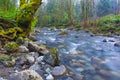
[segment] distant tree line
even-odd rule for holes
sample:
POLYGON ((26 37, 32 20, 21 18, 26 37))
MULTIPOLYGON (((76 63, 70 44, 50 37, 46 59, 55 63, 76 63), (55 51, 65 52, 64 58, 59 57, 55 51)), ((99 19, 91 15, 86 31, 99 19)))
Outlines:
MULTIPOLYGON (((119 14, 120 12, 120 0, 47 0, 47 2, 44 2, 37 12, 36 15, 38 19, 38 26, 66 26, 73 25, 71 26, 78 25, 81 23, 79 22, 83 22, 82 25, 87 26, 89 26, 89 23, 91 19, 93 19, 95 23, 97 18, 105 16, 109 14, 119 14)), ((14 11, 18 6, 17 7, 18 3, 19 0, 0 0, 0 13, 1 15, 1 11, 12 11, 10 10, 14 11)), ((30 0, 26 0, 28 1, 30 0)))
POLYGON ((87 26, 88 23, 89 25, 89 20, 92 19, 96 19, 96 18, 105 16, 109 14, 119 14, 120 12, 120 0, 47 0, 47 3, 43 3, 42 6, 37 13, 38 19, 38 26, 55 26, 74 25, 78 24, 82 21, 84 22, 83 25, 86 26, 87 26))

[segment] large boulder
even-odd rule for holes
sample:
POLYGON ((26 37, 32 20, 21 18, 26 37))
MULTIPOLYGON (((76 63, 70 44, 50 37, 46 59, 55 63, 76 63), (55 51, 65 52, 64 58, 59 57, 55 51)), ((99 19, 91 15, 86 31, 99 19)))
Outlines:
POLYGON ((32 52, 38 52, 38 53, 43 55, 48 53, 49 51, 44 47, 46 46, 39 46, 36 44, 32 42, 29 42, 28 45, 28 49, 32 52))
POLYGON ((28 49, 32 52, 38 52, 39 48, 40 47, 36 44, 32 42, 29 42, 28 45, 28 49))
POLYGON ((52 66, 59 66, 60 64, 60 57, 58 51, 58 49, 56 48, 52 48, 48 50, 50 51, 48 52, 51 52, 45 55, 44 56, 44 61, 52 66))
POLYGON ((18 72, 10 75, 8 80, 43 80, 41 76, 33 70, 23 70, 25 71, 18 72))

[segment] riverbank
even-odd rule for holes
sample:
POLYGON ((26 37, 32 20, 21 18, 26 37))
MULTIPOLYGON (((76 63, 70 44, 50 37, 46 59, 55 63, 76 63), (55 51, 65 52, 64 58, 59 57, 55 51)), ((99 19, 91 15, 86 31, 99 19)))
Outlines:
MULTIPOLYGON (((119 63, 119 54, 120 50, 119 49, 120 43, 119 45, 120 37, 118 36, 111 37, 99 36, 93 36, 93 33, 84 31, 85 30, 77 31, 69 29, 56 29, 52 30, 47 28, 43 28, 41 29, 36 29, 34 34, 31 35, 32 42, 27 40, 20 46, 19 47, 20 50, 16 54, 17 57, 11 58, 17 63, 15 64, 10 69, 14 71, 10 71, 12 75, 12 80, 16 77, 15 75, 20 76, 18 77, 22 76, 26 77, 28 75, 24 76, 23 74, 24 73, 30 75, 32 75, 27 73, 35 71, 35 74, 38 78, 38 74, 37 76, 38 73, 40 79, 40 75, 43 80, 79 80, 77 79, 84 80, 99 80, 103 79, 104 80, 108 80, 109 77, 111 77, 110 80, 119 80, 120 78, 120 76, 117 74, 120 74, 119 69, 120 64, 119 63), (50 62, 54 59, 50 57, 49 50, 51 48, 57 48, 60 56, 60 66, 58 67, 57 68, 51 65, 54 62, 50 62), (25 71, 27 70, 34 70, 32 71, 25 71), (58 70, 60 71, 58 72, 54 72, 58 70), (59 73, 59 78, 58 76, 59 73), (38 47, 39 45, 39 49, 38 47)), ((9 80, 10 78, 7 71, 6 73, 5 71, 6 75, 2 74, 0 76, 5 78, 9 80)), ((2 71, 2 68, 4 69, 3 70, 7 70, 8 69, 4 67, 0 67, 2 71)), ((29 76, 30 78, 32 77, 30 76, 29 76)))

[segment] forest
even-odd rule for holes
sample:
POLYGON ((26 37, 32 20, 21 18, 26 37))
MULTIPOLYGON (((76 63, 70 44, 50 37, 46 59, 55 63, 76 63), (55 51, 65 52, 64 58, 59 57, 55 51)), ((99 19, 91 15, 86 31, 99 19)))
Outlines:
POLYGON ((0 0, 0 80, 120 80, 120 22, 120 0, 0 0))

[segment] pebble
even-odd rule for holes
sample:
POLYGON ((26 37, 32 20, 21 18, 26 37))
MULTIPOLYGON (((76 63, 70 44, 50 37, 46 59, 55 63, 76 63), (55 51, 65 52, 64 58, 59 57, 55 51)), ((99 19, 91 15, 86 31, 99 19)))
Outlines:
POLYGON ((66 75, 66 67, 64 65, 61 65, 59 66, 54 67, 53 71, 52 69, 52 75, 56 77, 60 77, 64 75, 65 73, 66 75))

